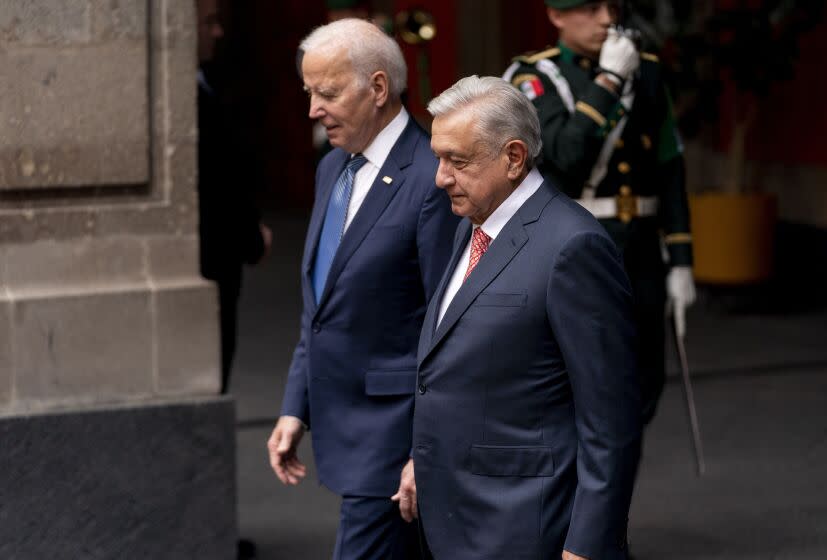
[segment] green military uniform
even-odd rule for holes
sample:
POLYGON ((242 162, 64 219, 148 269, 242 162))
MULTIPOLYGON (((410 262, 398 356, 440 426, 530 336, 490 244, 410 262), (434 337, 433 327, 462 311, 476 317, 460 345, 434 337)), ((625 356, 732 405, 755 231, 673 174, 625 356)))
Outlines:
POLYGON ((597 62, 576 54, 561 43, 557 47, 516 58, 504 77, 529 97, 538 110, 543 142, 540 169, 559 188, 595 214, 622 251, 627 271, 633 286, 639 330, 641 379, 646 423, 652 418, 664 383, 664 307, 666 299, 665 276, 669 266, 690 266, 692 259, 682 146, 677 132, 670 99, 661 77, 661 70, 656 57, 642 53, 640 69, 620 98, 594 81, 598 71, 597 62), (604 151, 611 155, 602 157, 604 172, 595 174, 594 169, 604 151), (662 238, 668 251, 668 263, 664 263, 661 247, 662 238))

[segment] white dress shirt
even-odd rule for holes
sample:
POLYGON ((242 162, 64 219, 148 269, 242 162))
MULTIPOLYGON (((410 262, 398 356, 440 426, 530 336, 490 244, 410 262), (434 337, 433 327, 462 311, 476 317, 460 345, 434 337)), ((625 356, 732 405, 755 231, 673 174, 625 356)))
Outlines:
MULTIPOLYGON (((503 228, 519 209, 539 188, 542 184, 544 179, 535 166, 521 183, 494 211, 481 225, 473 228, 480 227, 491 239, 491 245, 503 228)), ((464 250, 457 263, 440 305, 440 309, 437 327, 441 321, 451 302, 462 285, 470 260, 470 253, 473 236, 473 232, 464 250)))
POLYGON ((384 164, 391 150, 408 124, 409 118, 407 111, 403 107, 394 119, 378 134, 367 148, 361 154, 368 160, 358 171, 355 176, 343 232, 346 231, 364 201, 380 170, 384 164))

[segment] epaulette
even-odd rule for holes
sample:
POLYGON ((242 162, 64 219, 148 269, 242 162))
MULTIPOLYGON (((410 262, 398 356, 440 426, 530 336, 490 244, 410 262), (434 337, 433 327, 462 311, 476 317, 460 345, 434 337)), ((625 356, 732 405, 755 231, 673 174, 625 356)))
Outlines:
POLYGON ((640 58, 644 60, 646 60, 650 62, 659 63, 659 58, 657 55, 650 53, 645 52, 641 52, 640 54, 640 58))
POLYGON ((538 61, 556 56, 560 54, 560 49, 557 47, 552 47, 542 51, 529 53, 515 57, 511 60, 514 62, 518 62, 528 64, 534 64, 538 61))

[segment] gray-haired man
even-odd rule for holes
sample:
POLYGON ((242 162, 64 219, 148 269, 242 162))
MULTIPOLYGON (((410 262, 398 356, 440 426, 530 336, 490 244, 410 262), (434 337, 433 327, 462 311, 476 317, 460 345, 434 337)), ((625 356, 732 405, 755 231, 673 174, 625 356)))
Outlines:
POLYGON ((528 559, 546 558, 619 560, 626 557, 626 522, 641 440, 640 399, 633 347, 635 336, 629 283, 615 245, 594 217, 543 179, 533 164, 540 150, 540 130, 535 108, 520 92, 499 78, 465 77, 428 105, 434 117, 431 146, 440 160, 436 184, 450 195, 453 213, 468 218, 458 227, 453 243, 453 256, 425 317, 418 353, 418 392, 415 405, 413 451, 420 518, 432 554, 437 560, 528 559))
POLYGON ((298 484, 306 472, 295 451, 307 424, 312 430, 314 454, 321 483, 343 497, 334 559, 403 559, 418 556, 415 526, 405 522, 391 497, 400 487, 403 469, 409 461, 416 368, 416 346, 425 308, 446 265, 450 249, 444 240, 452 235, 457 223, 445 194, 433 185, 437 165, 425 134, 403 109, 400 96, 405 87, 406 67, 399 46, 375 26, 362 20, 344 19, 319 28, 302 42, 302 76, 310 101, 309 116, 321 122, 334 149, 320 163, 316 177, 316 197, 307 236, 302 267, 303 307, 300 336, 291 364, 280 417, 268 443, 272 467, 284 484, 298 484))

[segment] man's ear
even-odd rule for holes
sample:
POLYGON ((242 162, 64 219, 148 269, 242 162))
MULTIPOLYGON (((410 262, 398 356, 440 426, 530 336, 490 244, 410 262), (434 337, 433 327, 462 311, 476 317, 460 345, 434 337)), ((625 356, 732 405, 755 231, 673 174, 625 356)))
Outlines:
POLYGON ((564 19, 561 17, 562 13, 560 10, 551 7, 547 7, 547 15, 549 20, 558 30, 564 28, 564 19))
POLYGON ((528 150, 526 144, 520 140, 512 140, 505 145, 504 152, 508 161, 508 167, 507 172, 509 180, 518 180, 524 173, 528 164, 528 150))
POLYGON ((377 107, 382 107, 387 103, 389 96, 389 84, 387 74, 383 71, 376 71, 370 78, 370 87, 375 96, 375 102, 377 107))

